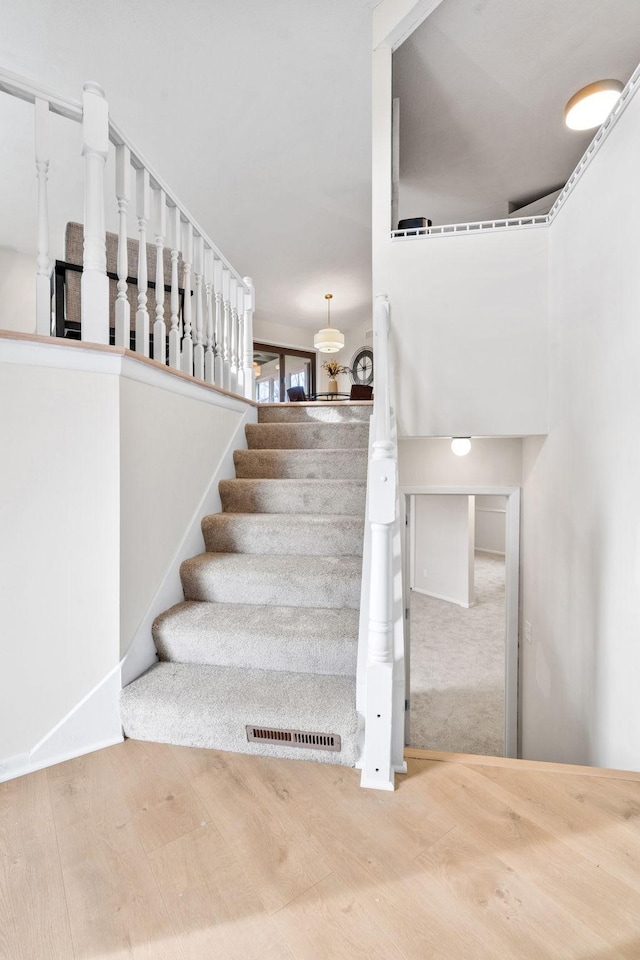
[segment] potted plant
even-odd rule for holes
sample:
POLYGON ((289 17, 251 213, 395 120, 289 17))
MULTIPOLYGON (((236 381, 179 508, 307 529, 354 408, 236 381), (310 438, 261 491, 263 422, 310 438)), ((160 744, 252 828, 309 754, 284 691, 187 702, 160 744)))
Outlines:
POLYGON ((349 372, 349 368, 347 366, 341 365, 335 360, 326 360, 322 363, 322 367, 329 377, 329 393, 337 393, 338 389, 337 376, 340 374, 345 374, 349 372))

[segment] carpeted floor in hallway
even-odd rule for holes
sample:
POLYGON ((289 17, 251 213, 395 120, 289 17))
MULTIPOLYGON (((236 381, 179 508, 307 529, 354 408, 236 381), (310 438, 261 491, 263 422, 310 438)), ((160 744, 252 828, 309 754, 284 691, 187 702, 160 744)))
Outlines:
POLYGON ((413 747, 453 752, 503 756, 504 690, 505 564, 503 557, 477 552, 475 556, 475 605, 468 609, 415 592, 411 592, 411 719, 410 742, 413 747))

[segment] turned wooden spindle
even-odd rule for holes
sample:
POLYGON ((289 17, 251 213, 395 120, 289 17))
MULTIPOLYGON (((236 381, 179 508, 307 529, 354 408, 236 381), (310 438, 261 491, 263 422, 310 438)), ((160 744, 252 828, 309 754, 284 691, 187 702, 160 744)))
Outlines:
POLYGON ((194 264, 195 282, 195 335, 194 358, 194 376, 199 379, 204 379, 204 359, 205 355, 204 340, 204 315, 203 292, 204 256, 204 241, 201 235, 195 238, 195 260, 194 264))
POLYGON ((118 207, 118 232, 117 273, 118 277, 115 307, 115 345, 130 348, 130 308, 127 283, 128 273, 127 219, 130 196, 131 165, 130 150, 125 144, 121 144, 116 147, 116 195, 118 207))
POLYGON ((149 357, 149 343, 150 323, 147 303, 148 291, 147 238, 147 228, 150 216, 150 206, 151 202, 149 172, 143 168, 137 170, 137 208, 138 230, 138 273, 137 277, 138 293, 138 304, 136 313, 135 336, 135 351, 149 357))
POLYGON ((180 305, 178 263, 181 244, 181 214, 178 207, 174 205, 170 217, 172 226, 171 251, 171 292, 170 296, 171 312, 171 319, 169 337, 169 363, 172 368, 181 369, 179 314, 180 305))
POLYGON ((192 312, 191 283, 191 271, 193 259, 193 225, 188 221, 184 226, 183 253, 183 279, 184 295, 183 318, 184 331, 182 345, 182 369, 184 373, 193 374, 192 312))
POLYGON ((166 324, 164 318, 164 301, 165 297, 164 282, 164 243, 166 235, 166 193, 161 187, 155 191, 156 205, 156 255, 155 296, 155 316, 153 340, 153 358, 162 363, 166 363, 166 324))

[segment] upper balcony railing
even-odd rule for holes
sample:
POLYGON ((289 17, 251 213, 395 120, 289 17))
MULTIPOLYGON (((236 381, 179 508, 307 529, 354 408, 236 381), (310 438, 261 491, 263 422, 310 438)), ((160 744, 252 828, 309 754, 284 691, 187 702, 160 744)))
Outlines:
POLYGON ((49 114, 55 113, 81 124, 84 167, 84 216, 81 288, 81 339, 97 343, 110 343, 110 336, 117 346, 129 347, 134 333, 135 351, 233 393, 253 399, 253 316, 255 297, 252 279, 242 276, 227 260, 195 218, 110 117, 103 90, 95 83, 85 83, 81 103, 62 98, 16 75, 0 70, 0 91, 35 104, 35 165, 38 187, 36 295, 36 333, 47 337, 55 330, 52 306, 48 182, 51 148, 49 114), (111 305, 107 269, 104 187, 106 161, 111 150, 115 151, 115 182, 112 196, 118 219, 117 252, 117 296, 111 305), (137 263, 132 265, 128 248, 130 205, 136 222, 137 263), (147 236, 150 232, 155 250, 155 282, 149 281, 147 236), (137 287, 136 303, 130 303, 129 281, 133 274, 137 287), (170 251, 170 276, 165 277, 165 249, 170 251), (170 308, 165 310, 165 290, 170 293, 170 308), (149 304, 151 284, 154 302, 149 304))

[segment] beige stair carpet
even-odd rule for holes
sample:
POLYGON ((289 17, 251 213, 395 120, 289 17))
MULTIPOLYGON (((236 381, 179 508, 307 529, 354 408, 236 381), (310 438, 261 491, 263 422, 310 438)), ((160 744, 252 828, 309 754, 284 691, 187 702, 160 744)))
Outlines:
POLYGON ((248 450, 235 452, 236 479, 219 483, 223 513, 202 519, 205 552, 182 563, 181 576, 185 599, 157 618, 152 629, 160 662, 123 690, 121 707, 125 735, 139 739, 351 765, 357 760, 358 721, 354 703, 370 404, 269 404, 259 409, 259 422, 246 427, 248 450), (319 750, 284 742, 273 744, 248 742, 245 726, 331 735, 341 744, 338 751, 319 750))

